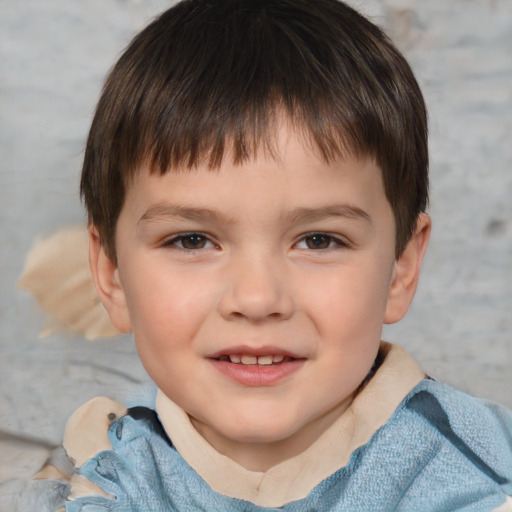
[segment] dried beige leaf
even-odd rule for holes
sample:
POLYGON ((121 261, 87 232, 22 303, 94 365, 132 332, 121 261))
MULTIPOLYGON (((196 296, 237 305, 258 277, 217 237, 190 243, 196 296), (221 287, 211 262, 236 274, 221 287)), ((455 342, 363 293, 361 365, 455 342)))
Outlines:
POLYGON ((82 226, 64 229, 45 239, 36 241, 27 256, 25 266, 18 284, 19 288, 30 291, 47 314, 46 325, 40 336, 45 336, 60 330, 68 331, 82 335, 89 339, 118 336, 120 333, 111 322, 97 295, 89 269, 88 258, 88 231, 82 226))

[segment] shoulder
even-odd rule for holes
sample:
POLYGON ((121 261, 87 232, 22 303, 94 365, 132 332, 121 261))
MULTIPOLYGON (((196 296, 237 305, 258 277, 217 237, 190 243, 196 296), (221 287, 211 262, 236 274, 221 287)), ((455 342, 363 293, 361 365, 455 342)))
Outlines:
POLYGON ((483 446, 486 452, 494 446, 503 454, 507 454, 512 457, 512 412, 506 408, 496 403, 475 397, 444 384, 431 380, 424 380, 417 386, 413 390, 403 402, 402 407, 425 422, 443 437, 459 446, 461 441, 454 441, 459 438, 476 446, 483 446))
POLYGON ((72 510, 79 510, 93 499, 95 503, 102 502, 108 511, 115 503, 125 502, 128 511, 132 505, 127 504, 132 497, 126 494, 126 486, 136 489, 145 489, 144 493, 149 495, 155 490, 150 488, 152 481, 158 480, 164 462, 172 461, 175 450, 168 450, 172 445, 161 425, 156 412, 149 408, 140 406, 128 408, 119 402, 103 397, 97 397, 82 405, 70 418, 66 427, 63 445, 75 468, 75 473, 71 479, 71 490, 67 499, 74 502, 72 510))
POLYGON ((476 398, 434 381, 426 379, 420 382, 404 399, 391 417, 353 457, 350 469, 350 477, 357 490, 366 486, 368 481, 379 481, 378 492, 368 495, 374 500, 373 509, 378 510, 383 495, 390 499, 389 510, 418 510, 462 512, 479 512, 496 510, 512 512, 509 498, 512 494, 512 414, 499 405, 476 398))
POLYGON ((76 473, 72 481, 66 510, 76 512, 88 510, 93 505, 104 510, 129 510, 133 512, 145 512, 149 510, 168 510, 169 505, 178 499, 188 503, 190 493, 196 493, 196 488, 205 490, 205 485, 179 454, 163 429, 156 412, 146 407, 135 407, 127 408, 121 404, 100 397, 83 405, 70 419, 66 428, 65 447, 76 468, 76 473))
POLYGON ((456 484, 459 490, 466 488, 468 493, 474 492, 495 496, 499 503, 506 499, 503 510, 512 510, 510 495, 512 495, 512 412, 500 405, 486 400, 480 399, 432 380, 424 380, 413 389, 397 411, 393 421, 402 424, 402 438, 413 435, 420 438, 423 451, 422 464, 433 469, 432 474, 438 475, 440 487, 456 484))

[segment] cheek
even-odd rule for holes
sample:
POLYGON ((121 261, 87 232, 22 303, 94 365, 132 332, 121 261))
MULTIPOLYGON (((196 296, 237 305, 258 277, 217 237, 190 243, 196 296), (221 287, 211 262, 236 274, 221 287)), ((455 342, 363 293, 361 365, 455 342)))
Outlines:
POLYGON ((190 365, 194 363, 196 356, 196 348, 195 339, 206 314, 206 297, 202 297, 195 293, 192 286, 183 286, 184 283, 164 281, 160 280, 135 296, 141 298, 130 304, 134 320, 132 322, 133 334, 140 359, 148 374, 160 389, 170 396, 178 400, 183 390, 174 387, 177 382, 183 383, 189 377, 190 365))
POLYGON ((318 286, 319 282, 311 282, 307 286, 310 290, 308 301, 311 307, 322 320, 318 323, 329 328, 347 332, 364 332, 373 326, 380 329, 386 308, 389 286, 389 276, 376 266, 360 264, 348 266, 338 272, 326 273, 322 286, 318 286))
MULTIPOLYGON (((184 272, 159 271, 158 266, 153 265, 152 269, 139 274, 139 278, 130 282, 127 290, 127 299, 135 341, 139 344, 156 349, 163 347, 177 349, 182 345, 187 345, 193 340, 204 319, 211 311, 215 303, 215 299, 212 289, 204 279, 188 275, 184 272)), ((139 268, 149 268, 143 266, 139 268)))

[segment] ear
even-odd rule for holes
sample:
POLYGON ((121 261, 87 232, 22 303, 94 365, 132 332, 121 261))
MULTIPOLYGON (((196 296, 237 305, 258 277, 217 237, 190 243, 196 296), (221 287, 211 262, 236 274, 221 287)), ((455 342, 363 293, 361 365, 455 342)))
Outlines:
POLYGON ((89 264, 97 292, 112 322, 118 330, 125 333, 131 331, 131 323, 124 290, 120 281, 118 267, 107 254, 101 243, 100 235, 95 227, 91 226, 89 229, 89 264))
POLYGON ((431 218, 426 214, 422 213, 418 218, 417 224, 415 232, 407 244, 405 249, 400 257, 396 260, 391 283, 389 289, 388 300, 384 319, 384 323, 389 324, 397 322, 405 316, 415 294, 419 278, 421 264, 429 241, 431 229, 431 218))

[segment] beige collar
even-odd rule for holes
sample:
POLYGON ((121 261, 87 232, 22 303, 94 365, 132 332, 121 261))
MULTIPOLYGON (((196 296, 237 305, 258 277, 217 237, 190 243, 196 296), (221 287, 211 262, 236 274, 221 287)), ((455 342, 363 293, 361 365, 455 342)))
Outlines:
POLYGON ((187 462, 214 490, 223 495, 248 501, 263 507, 280 507, 290 502, 305 498, 315 486, 341 468, 347 465, 354 450, 367 443, 375 432, 387 422, 402 400, 426 376, 417 364, 400 347, 383 342, 380 349, 385 355, 384 361, 374 376, 355 399, 347 411, 304 452, 275 466, 264 472, 249 471, 214 449, 193 427, 187 414, 158 390, 156 409, 164 428, 179 452, 187 462))

